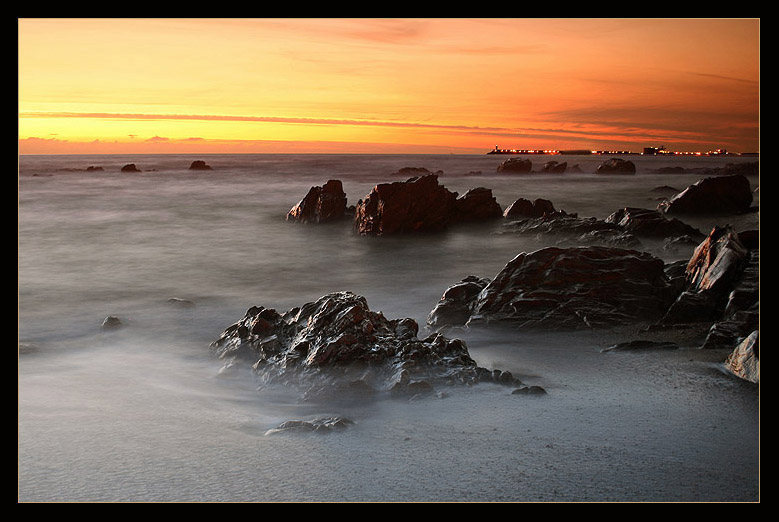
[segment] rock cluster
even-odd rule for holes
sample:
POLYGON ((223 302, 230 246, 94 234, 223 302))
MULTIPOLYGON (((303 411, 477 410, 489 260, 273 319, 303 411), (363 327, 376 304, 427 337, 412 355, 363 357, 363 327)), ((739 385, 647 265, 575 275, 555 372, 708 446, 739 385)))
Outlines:
POLYGON ((521 383, 509 373, 479 367, 470 356, 464 342, 435 333, 423 339, 418 339, 418 325, 412 318, 388 319, 381 313, 370 310, 364 297, 348 292, 335 292, 281 314, 273 309, 256 306, 249 309, 243 318, 227 328, 217 340, 212 343, 212 348, 225 363, 225 371, 235 368, 242 362, 253 369, 263 386, 275 383, 303 389, 303 398, 309 400, 340 398, 369 397, 381 392, 409 396, 433 392, 436 385, 471 384, 485 381, 517 386, 521 383))
POLYGON ((750 209, 753 199, 749 180, 741 174, 720 176, 705 178, 700 180, 666 201, 660 203, 659 208, 669 214, 718 214, 730 212, 746 212, 750 209))
POLYGON ((437 174, 429 174, 419 177, 414 177, 402 182, 384 183, 376 185, 366 197, 358 202, 355 209, 354 228, 361 235, 377 236, 413 232, 435 232, 444 230, 456 223, 497 218, 501 217, 502 212, 490 189, 482 188, 472 189, 460 197, 439 183, 437 174))

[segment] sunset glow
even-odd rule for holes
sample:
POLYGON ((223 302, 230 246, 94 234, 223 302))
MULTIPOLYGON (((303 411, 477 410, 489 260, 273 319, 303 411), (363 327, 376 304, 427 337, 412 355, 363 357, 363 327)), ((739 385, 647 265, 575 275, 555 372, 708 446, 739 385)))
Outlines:
POLYGON ((759 152, 759 19, 64 19, 18 19, 19 87, 18 151, 22 154, 111 153, 330 152, 357 153, 483 153, 495 147, 562 149, 588 148, 633 150, 662 145, 673 150, 709 150, 722 148, 737 152, 759 152))

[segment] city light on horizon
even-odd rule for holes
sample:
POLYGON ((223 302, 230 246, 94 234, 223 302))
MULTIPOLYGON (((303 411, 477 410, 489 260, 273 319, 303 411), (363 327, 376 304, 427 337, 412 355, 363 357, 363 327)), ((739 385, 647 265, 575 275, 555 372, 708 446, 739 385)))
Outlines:
POLYGON ((659 144, 676 151, 708 151, 759 152, 759 19, 434 19, 152 19, 69 19, 22 18, 18 20, 19 81, 18 128, 19 154, 211 153, 294 152, 373 153, 486 153, 496 147, 535 150, 640 150, 659 144))

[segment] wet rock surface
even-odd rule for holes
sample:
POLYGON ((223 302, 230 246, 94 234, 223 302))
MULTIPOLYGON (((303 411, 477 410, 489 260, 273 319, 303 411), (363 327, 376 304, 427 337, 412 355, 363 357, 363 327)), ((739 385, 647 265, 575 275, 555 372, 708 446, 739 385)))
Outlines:
POLYGON ((631 161, 618 158, 612 158, 598 165, 596 172, 598 174, 636 174, 636 169, 635 164, 631 161))
POLYGON ((279 384, 300 389, 304 400, 316 401, 337 398, 363 399, 379 394, 411 396, 434 392, 436 386, 490 382, 516 386, 521 382, 509 373, 479 367, 470 356, 464 342, 435 333, 423 339, 418 339, 418 325, 412 318, 387 319, 381 313, 370 310, 364 297, 348 292, 336 292, 281 314, 272 309, 256 306, 249 309, 243 318, 226 329, 211 346, 218 357, 225 361, 225 370, 235 369, 242 365, 255 373, 261 385, 279 384))
POLYGON ((501 208, 493 196, 491 190, 481 187, 470 190, 460 197, 439 183, 437 174, 428 174, 423 176, 411 178, 403 182, 384 183, 376 185, 369 194, 356 205, 353 224, 355 230, 361 235, 376 236, 420 232, 439 232, 445 230, 453 224, 499 218, 501 214, 501 208))
POLYGON ((532 170, 532 162, 528 159, 518 158, 509 158, 496 167, 497 172, 514 173, 530 173, 532 170))
POLYGON ((291 208, 286 217, 287 221, 292 221, 302 223, 323 223, 335 221, 344 218, 347 206, 347 198, 340 180, 330 180, 322 186, 313 186, 304 198, 298 204, 291 208))
POLYGON ((741 174, 731 175, 710 177, 702 179, 691 185, 681 192, 660 204, 658 208, 668 214, 720 214, 748 212, 753 200, 753 196, 748 178, 741 174))

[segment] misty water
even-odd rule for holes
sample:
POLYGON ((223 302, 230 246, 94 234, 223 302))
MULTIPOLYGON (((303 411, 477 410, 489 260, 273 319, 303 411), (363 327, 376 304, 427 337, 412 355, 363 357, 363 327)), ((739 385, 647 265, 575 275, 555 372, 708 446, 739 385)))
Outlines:
MULTIPOLYGON (((306 404, 291 389, 258 390, 250 369, 226 377, 208 345, 255 304, 284 311, 335 291, 348 290, 366 297, 371 308, 390 318, 412 317, 421 325, 446 288, 471 274, 491 278, 515 255, 551 245, 555 240, 504 233, 501 222, 455 227, 441 234, 372 238, 355 235, 349 222, 324 225, 286 223, 285 214, 314 186, 339 178, 352 205, 378 183, 404 180, 392 173, 409 166, 443 171, 438 181, 459 194, 478 186, 490 188, 503 208, 519 197, 551 199, 556 209, 602 219, 623 206, 655 208, 661 185, 681 190, 703 177, 695 174, 659 174, 653 171, 662 166, 704 167, 757 160, 739 157, 629 157, 639 166, 636 176, 592 175, 603 156, 553 158, 580 166, 582 174, 516 176, 495 172, 505 155, 157 155, 153 156, 21 156, 18 164, 18 499, 25 502, 72 501, 284 501, 759 501, 759 387, 728 374, 722 364, 728 352, 681 345, 680 350, 639 353, 602 352, 625 336, 623 332, 535 333, 496 328, 450 331, 447 335, 463 339, 478 365, 505 370, 548 391, 543 397, 516 396, 504 387, 486 384, 448 389, 445 398, 306 404), (286 420, 312 418, 337 414, 355 421, 348 429, 330 433, 264 433, 286 420), (105 316, 120 317, 124 328, 100 329, 105 316), (187 170, 195 159, 206 160, 212 171, 187 170), (129 162, 144 172, 119 172, 129 162), (193 307, 170 302, 171 297, 194 303, 193 307)), ((684 219, 707 234, 714 225, 732 224, 738 231, 758 228, 758 213, 737 216, 684 219)), ((691 248, 673 251, 643 241, 642 248, 668 261, 690 258, 691 248)), ((550 157, 530 157, 539 166, 550 157)))

